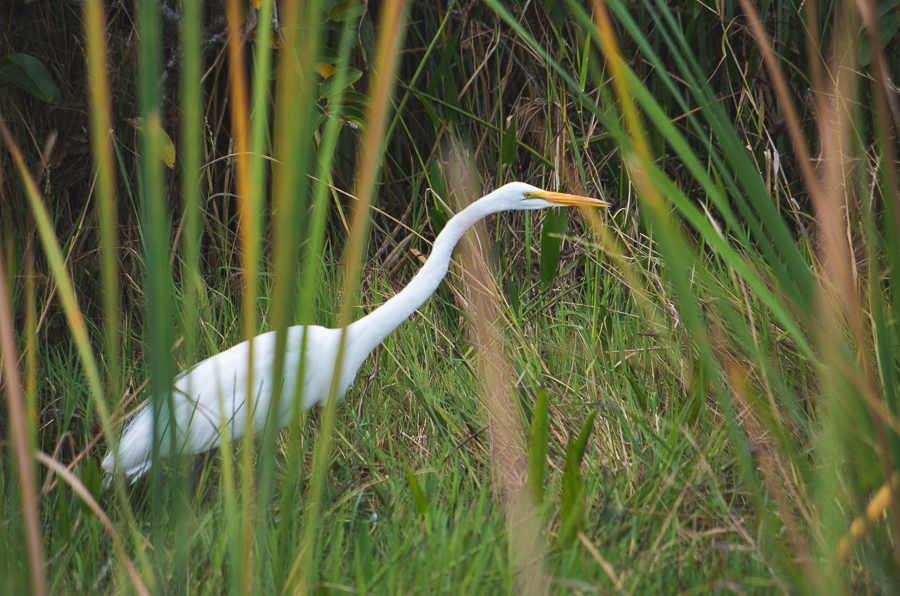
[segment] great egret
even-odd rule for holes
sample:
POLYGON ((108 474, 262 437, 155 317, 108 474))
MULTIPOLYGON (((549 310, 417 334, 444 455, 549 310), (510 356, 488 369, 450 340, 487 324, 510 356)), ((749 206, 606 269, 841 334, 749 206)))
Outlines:
MULTIPOLYGON (((535 210, 558 206, 609 207, 609 203, 597 199, 546 191, 524 183, 513 182, 503 186, 473 203, 449 220, 435 240, 431 254, 419 272, 402 291, 366 316, 348 326, 337 390, 338 398, 343 396, 367 356, 435 291, 446 274, 455 245, 469 227, 489 214, 510 210, 535 210)), ((174 417, 166 405, 159 415, 160 441, 157 454, 168 457, 172 442, 170 432, 177 428, 176 447, 181 452, 195 455, 219 445, 222 425, 232 438, 239 437, 245 429, 249 341, 244 341, 193 366, 176 377, 173 391, 174 417)), ((280 429, 289 423, 295 410, 293 403, 299 372, 305 332, 306 342, 301 411, 307 410, 329 394, 342 330, 311 326, 291 326, 287 331, 286 353, 279 412, 268 412, 272 394, 272 365, 275 356, 276 332, 264 333, 253 338, 253 429, 257 434, 263 430, 268 416, 274 415, 280 429)), ((145 406, 126 427, 116 453, 109 451, 101 464, 108 473, 120 471, 134 481, 150 468, 153 437, 153 411, 145 406)))

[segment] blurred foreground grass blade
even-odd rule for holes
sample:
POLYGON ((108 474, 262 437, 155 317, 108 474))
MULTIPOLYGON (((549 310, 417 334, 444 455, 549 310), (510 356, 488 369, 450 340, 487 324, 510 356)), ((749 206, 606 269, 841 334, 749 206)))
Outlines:
MULTIPOLYGON (((372 83, 371 100, 356 182, 356 194, 358 201, 355 207, 352 226, 345 250, 346 273, 343 286, 339 326, 346 330, 354 315, 370 208, 375 191, 376 180, 382 161, 386 123, 399 55, 399 47, 405 32, 407 9, 405 0, 392 0, 381 7, 381 29, 374 65, 376 74, 372 83)), ((300 590, 305 591, 312 587, 317 558, 317 543, 321 530, 320 510, 325 480, 325 466, 330 457, 331 439, 336 407, 339 375, 335 374, 324 408, 321 427, 314 453, 309 503, 304 522, 304 539, 300 590)), ((341 336, 335 367, 336 372, 341 370, 346 336, 345 331, 341 336)))
MULTIPOLYGON (((276 64, 278 73, 275 118, 272 213, 274 244, 271 327, 277 334, 271 372, 271 379, 283 379, 285 366, 299 366, 298 378, 304 378, 304 363, 285 363, 287 328, 291 324, 295 300, 297 265, 297 248, 303 237, 303 221, 308 200, 308 185, 303 169, 295 164, 308 164, 315 153, 309 150, 314 132, 311 122, 314 103, 312 74, 296 68, 296 64, 318 64, 319 27, 310 27, 304 36, 297 36, 300 20, 310 23, 321 15, 320 4, 313 2, 302 6, 295 1, 282 4, 280 28, 282 46, 276 64)), ((260 467, 258 499, 262 502, 268 502, 273 482, 279 414, 268 417, 258 446, 260 467)), ((267 22, 272 18, 271 2, 266 0, 259 17, 265 25, 257 38, 253 106, 253 113, 267 110, 268 99, 260 80, 269 85, 268 68, 261 57, 269 55, 271 32, 267 22)), ((269 408, 272 413, 284 412, 281 401, 294 396, 282 396, 280 383, 274 382, 264 391, 270 391, 269 408)), ((257 532, 265 532, 266 516, 260 516, 257 532)), ((255 122, 254 141, 262 129, 262 123, 255 122)), ((254 168, 263 166, 254 153, 254 168)), ((255 141, 254 152, 263 150, 255 141)))
POLYGON ((112 131, 110 113, 110 95, 107 77, 108 73, 105 19, 100 0, 87 0, 84 4, 86 30, 85 39, 88 49, 88 62, 90 81, 91 133, 92 151, 97 179, 98 208, 101 237, 101 274, 103 281, 103 300, 105 315, 105 353, 107 388, 112 395, 120 395, 119 369, 120 318, 118 283, 117 252, 118 239, 115 176, 111 144, 112 131))
MULTIPOLYGON (((179 87, 181 96, 180 156, 181 160, 180 183, 182 218, 180 285, 183 299, 178 320, 183 339, 181 354, 188 369, 198 361, 198 323, 201 319, 197 301, 205 291, 200 274, 200 256, 201 234, 200 217, 202 206, 200 188, 203 142, 202 91, 201 43, 202 27, 199 2, 181 0, 179 5, 181 16, 180 57, 181 61, 179 87)), ((172 566, 171 571, 176 592, 186 587, 192 560, 191 538, 196 526, 191 521, 190 511, 183 507, 173 506, 172 524, 174 531, 172 566)), ((187 500, 189 478, 180 465, 174 478, 177 501, 187 500)), ((187 387, 187 394, 193 394, 201 388, 187 387)), ((173 259, 179 247, 172 246, 173 259)))
MULTIPOLYGON (((246 369, 244 428, 237 431, 248 441, 242 442, 240 465, 240 514, 236 517, 233 508, 229 517, 231 556, 235 574, 231 589, 236 593, 249 594, 255 581, 256 563, 259 554, 255 549, 254 531, 256 527, 255 484, 256 444, 251 438, 255 436, 255 419, 258 379, 254 378, 255 337, 257 333, 257 302, 260 278, 261 212, 263 185, 262 145, 268 120, 267 88, 271 49, 271 0, 263 0, 258 15, 262 20, 257 22, 257 30, 261 43, 256 46, 255 68, 265 67, 265 71, 258 70, 251 89, 244 61, 245 45, 244 26, 248 19, 239 0, 228 0, 226 4, 226 18, 228 25, 227 59, 230 87, 230 109, 238 209, 238 228, 241 250, 240 256, 242 287, 242 338, 249 341, 246 369), (251 100, 255 102, 254 118, 251 123, 251 100)), ((234 507, 234 496, 230 500, 234 507)))
MULTIPOLYGON (((294 149, 294 154, 306 155, 308 164, 315 155, 317 166, 313 183, 312 216, 305 227, 308 234, 302 265, 301 282, 296 314, 301 324, 312 324, 315 320, 315 296, 322 283, 323 252, 331 187, 329 183, 339 132, 344 124, 336 117, 328 117, 317 153, 307 151, 304 145, 294 149)), ((301 478, 304 473, 302 446, 294 440, 288 447, 287 470, 282 490, 282 507, 288 511, 301 499, 301 478)), ((281 291, 287 295, 285 307, 289 304, 288 298, 293 299, 292 289, 286 281, 295 279, 295 263, 291 260, 296 254, 296 243, 292 240, 289 249, 281 248, 289 255, 283 258, 284 275, 276 262, 276 288, 283 284, 281 291)), ((353 33, 349 27, 344 27, 341 36, 338 67, 339 74, 348 61, 353 33)), ((294 179, 285 172, 283 177, 284 193, 282 197, 285 202, 299 203, 306 195, 304 180, 297 180, 300 191, 293 193, 287 181, 294 179)), ((293 550, 303 543, 296 538, 295 524, 282 530, 279 544, 293 550)), ((311 103, 313 86, 308 82, 304 93, 291 86, 295 98, 286 105, 310 105, 310 111, 314 109, 313 103, 303 104, 303 96, 311 103)), ((293 220, 287 217, 281 220, 282 234, 289 236, 295 235, 287 229, 291 222, 302 229, 303 211, 294 205, 295 216, 293 220)), ((294 421, 300 418, 302 399, 302 387, 298 384, 295 395, 289 397, 294 400, 294 421)), ((305 360, 306 340, 304 337, 297 375, 302 375, 307 364, 305 360)), ((343 92, 338 92, 328 103, 338 111, 342 102, 343 92)), ((283 115, 286 120, 297 122, 292 108, 287 108, 283 115)), ((317 48, 307 44, 302 55, 312 54, 317 48)), ((286 581, 291 578, 298 579, 294 573, 297 565, 292 565, 286 581)), ((281 63, 286 70, 290 63, 286 58, 281 63)), ((313 127, 312 116, 310 112, 307 127, 313 127)), ((309 11, 320 11, 318 6, 310 5, 309 11)), ((301 133, 293 138, 302 143, 303 137, 301 133)), ((286 148, 283 160, 292 154, 286 148)), ((279 130, 293 130, 293 127, 279 127, 279 130)))
POLYGON ((201 60, 202 54, 201 42, 202 26, 199 3, 188 0, 182 0, 180 4, 182 19, 180 56, 182 61, 180 82, 182 118, 180 131, 181 161, 180 187, 183 216, 183 254, 181 272, 181 282, 184 299, 180 321, 183 332, 185 362, 188 367, 197 362, 198 310, 198 299, 204 291, 199 269, 200 265, 202 196, 200 187, 203 144, 202 109, 202 87, 196 83, 201 80, 202 74, 201 60))
MULTIPOLYGON (((143 284, 147 305, 143 328, 148 347, 148 358, 151 377, 149 386, 153 418, 153 433, 151 447, 151 540, 156 561, 161 561, 167 541, 165 515, 170 494, 165 485, 164 472, 159 455, 161 439, 164 429, 159 413, 172 408, 171 380, 172 376, 172 360, 170 352, 173 337, 169 256, 169 220, 164 179, 163 162, 159 159, 162 130, 162 120, 159 84, 160 72, 160 41, 158 4, 151 2, 142 2, 139 6, 137 26, 140 43, 138 49, 138 108, 143 127, 140 146, 141 150, 139 187, 146 266, 143 284)), ((171 433, 170 453, 176 453, 176 433, 171 433)), ((163 577, 158 575, 155 580, 162 583, 163 577)), ((155 568, 159 574, 162 570, 162 566, 155 568)))
POLYGON ((45 573, 45 562, 42 545, 42 536, 39 519, 35 472, 29 438, 25 434, 30 425, 26 422, 26 410, 20 373, 18 367, 18 353, 14 331, 14 320, 8 288, 3 241, 0 239, 0 357, 4 379, 10 433, 18 475, 21 504, 24 512, 24 531, 32 593, 42 596, 47 593, 45 573))

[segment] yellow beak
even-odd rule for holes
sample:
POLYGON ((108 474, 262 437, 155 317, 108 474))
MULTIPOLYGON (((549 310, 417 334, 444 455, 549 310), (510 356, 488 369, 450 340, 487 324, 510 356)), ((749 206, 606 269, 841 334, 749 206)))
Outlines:
POLYGON ((535 194, 540 198, 555 205, 566 206, 591 207, 599 207, 607 208, 612 205, 604 200, 556 192, 545 191, 535 194))

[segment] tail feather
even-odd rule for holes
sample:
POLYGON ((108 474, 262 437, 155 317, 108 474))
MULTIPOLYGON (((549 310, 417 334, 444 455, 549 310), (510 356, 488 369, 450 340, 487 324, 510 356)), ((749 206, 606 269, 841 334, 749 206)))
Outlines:
POLYGON ((150 410, 146 408, 137 414, 133 420, 127 426, 119 443, 117 452, 110 450, 105 456, 101 464, 106 473, 111 476, 117 473, 122 473, 133 483, 145 473, 152 466, 151 453, 153 430, 153 422, 150 410))

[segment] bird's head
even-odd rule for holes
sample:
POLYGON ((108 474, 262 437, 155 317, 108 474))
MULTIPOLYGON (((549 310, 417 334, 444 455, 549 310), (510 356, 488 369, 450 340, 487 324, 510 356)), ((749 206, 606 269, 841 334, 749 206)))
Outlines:
POLYGON ((493 210, 497 211, 512 210, 535 210, 561 206, 598 207, 610 207, 610 203, 603 200, 556 192, 547 191, 522 182, 511 182, 499 188, 482 199, 490 201, 493 210))

